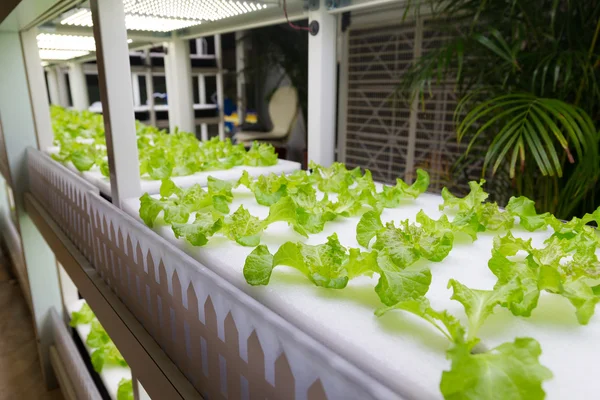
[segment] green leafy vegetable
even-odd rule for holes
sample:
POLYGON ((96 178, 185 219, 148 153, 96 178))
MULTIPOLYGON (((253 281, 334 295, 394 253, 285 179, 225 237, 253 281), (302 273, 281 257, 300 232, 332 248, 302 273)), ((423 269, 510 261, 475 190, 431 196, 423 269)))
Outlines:
POLYGON ((394 208, 400 206, 401 200, 409 197, 416 198, 427 190, 429 185, 429 176, 426 171, 419 169, 417 171, 417 178, 414 183, 410 186, 401 179, 399 177, 396 181, 397 185, 392 187, 388 186, 384 186, 381 193, 378 193, 377 200, 380 205, 385 208, 394 208))
POLYGON ((225 234, 229 239, 234 240, 242 246, 256 247, 260 242, 260 235, 265 227, 264 223, 258 218, 252 215, 241 205, 236 212, 235 212, 225 220, 224 228, 223 229, 225 234))
POLYGON ((491 315, 497 305, 502 305, 505 307, 512 303, 519 303, 522 299, 523 294, 516 282, 512 281, 508 284, 500 286, 497 290, 482 290, 470 289, 452 278, 448 283, 448 287, 452 287, 453 291, 452 299, 457 300, 463 305, 469 321, 468 334, 469 339, 476 338, 480 327, 482 326, 487 317, 491 315))
MULTIPOLYGON (((170 133, 136 121, 137 144, 140 164, 140 177, 147 179, 160 180, 176 176, 184 176, 204 171, 229 169, 237 165, 258 166, 271 166, 277 164, 278 160, 274 147, 269 144, 254 143, 247 152, 242 144, 233 145, 229 139, 222 141, 217 138, 201 142, 197 140, 194 134, 177 130, 170 133)), ((70 162, 80 171, 88 171, 97 165, 104 176, 109 176, 103 120, 101 116, 87 111, 80 112, 53 106, 51 110, 52 122, 55 138, 54 142, 59 148, 59 152, 52 157, 63 163, 70 162)))
POLYGON ((134 397, 132 381, 133 380, 129 379, 122 378, 120 382, 119 383, 117 391, 117 400, 134 400, 134 397))
POLYGON ((273 268, 279 265, 284 265, 292 267, 300 271, 315 285, 327 288, 340 289, 344 288, 350 279, 363 275, 370 275, 377 268, 375 254, 367 253, 362 253, 357 249, 348 250, 340 244, 336 234, 329 237, 326 243, 318 245, 309 245, 301 243, 287 242, 283 244, 275 254, 271 255, 266 246, 262 245, 257 247, 247 258, 244 267, 244 275, 248 283, 252 285, 265 285, 269 282, 273 268))
POLYGON ((472 354, 472 344, 458 344, 448 351, 448 357, 452 363, 451 370, 443 372, 440 389, 445 399, 508 399, 539 400, 544 399, 545 393, 542 388, 542 382, 552 378, 552 373, 538 362, 541 351, 539 343, 532 338, 518 338, 512 343, 505 343, 487 352, 478 354, 472 354))
POLYGON ((86 344, 93 349, 91 356, 91 362, 96 372, 100 373, 105 365, 127 366, 127 364, 118 350, 100 323, 96 320, 93 320, 91 330, 86 340, 86 344))
POLYGON ((589 238, 582 232, 579 236, 569 239, 550 238, 541 249, 532 248, 531 240, 526 241, 515 237, 509 233, 505 236, 495 238, 491 258, 488 263, 489 268, 499 279, 494 289, 500 290, 506 285, 517 285, 522 294, 521 301, 516 296, 501 305, 510 309, 514 315, 529 316, 537 305, 541 290, 566 297, 576 309, 576 315, 580 324, 587 324, 594 313, 595 307, 599 300, 592 288, 591 283, 599 276, 597 266, 598 262, 594 252, 596 244, 594 238, 589 238), (520 251, 527 254, 524 259, 509 259, 520 251), (570 258, 577 261, 562 262, 570 258))
POLYGON ((424 319, 428 322, 440 332, 452 343, 464 343, 465 330, 457 319, 446 311, 437 311, 431 308, 428 298, 421 297, 416 299, 400 302, 390 306, 377 309, 375 313, 378 317, 394 310, 402 310, 413 314, 424 319))
POLYGON ((171 226, 176 238, 182 237, 194 246, 203 246, 208 242, 208 238, 213 235, 221 229, 223 225, 222 217, 212 212, 200 212, 196 214, 194 222, 190 224, 186 223, 175 223, 171 226))
POLYGON ((82 324, 86 324, 90 323, 95 319, 95 315, 87 303, 84 303, 79 311, 72 312, 71 316, 71 320, 69 324, 72 327, 82 324))
POLYGON ((408 269, 393 262, 391 257, 387 254, 389 250, 379 252, 377 259, 377 270, 380 274, 380 278, 375 290, 381 300, 385 305, 389 306, 409 300, 415 300, 424 296, 428 291, 431 280, 431 272, 427 269, 408 269))
POLYGON ((451 194, 447 188, 443 188, 441 195, 444 201, 442 205, 440 205, 440 210, 444 210, 446 208, 456 208, 460 211, 469 211, 479 206, 487 199, 488 195, 483 189, 482 186, 485 182, 483 179, 478 183, 474 181, 469 182, 470 192, 468 195, 463 198, 459 198, 451 194))
POLYGON ((511 197, 506 208, 507 212, 514 216, 518 216, 520 220, 520 225, 529 231, 534 231, 538 229, 545 228, 548 224, 547 220, 550 215, 549 213, 537 214, 534 202, 526 197, 522 196, 520 197, 511 197))
POLYGON ((122 356, 112 341, 101 347, 96 349, 92 352, 91 357, 91 361, 95 371, 101 373, 105 365, 109 365, 126 367, 127 364, 122 356))

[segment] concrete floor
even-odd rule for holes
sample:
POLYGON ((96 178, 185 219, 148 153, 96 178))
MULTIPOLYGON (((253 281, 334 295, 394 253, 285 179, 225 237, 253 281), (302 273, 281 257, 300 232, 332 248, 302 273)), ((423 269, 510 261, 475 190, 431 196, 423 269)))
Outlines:
POLYGON ((62 400, 63 397, 59 389, 47 391, 43 381, 37 350, 32 318, 17 281, 13 279, 9 271, 8 260, 0 253, 0 400, 10 399, 45 400, 62 400))

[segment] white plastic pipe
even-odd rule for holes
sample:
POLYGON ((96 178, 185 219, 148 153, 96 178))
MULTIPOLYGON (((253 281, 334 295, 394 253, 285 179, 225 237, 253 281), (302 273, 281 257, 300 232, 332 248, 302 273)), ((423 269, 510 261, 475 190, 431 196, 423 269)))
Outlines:
POLYGON ((328 13, 324 0, 320 0, 319 10, 309 11, 309 22, 316 21, 320 24, 318 34, 314 36, 309 34, 308 53, 308 159, 325 166, 331 165, 335 160, 336 70, 336 42, 337 22, 335 16, 328 13))

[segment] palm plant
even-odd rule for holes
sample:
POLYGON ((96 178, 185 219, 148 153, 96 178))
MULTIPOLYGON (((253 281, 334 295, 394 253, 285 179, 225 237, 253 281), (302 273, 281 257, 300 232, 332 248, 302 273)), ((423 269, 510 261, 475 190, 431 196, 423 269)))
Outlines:
POLYGON ((455 114, 458 140, 468 141, 467 149, 461 161, 466 162, 477 157, 484 158, 483 174, 491 179, 509 179, 513 193, 537 199, 539 209, 552 212, 563 219, 595 208, 596 183, 600 175, 598 122, 600 117, 600 56, 597 43, 600 30, 600 0, 409 0, 407 10, 411 10, 418 16, 425 12, 439 19, 439 29, 449 30, 451 39, 424 55, 404 76, 400 89, 407 96, 420 96, 421 101, 426 101, 430 87, 443 80, 453 79, 460 99, 455 114))

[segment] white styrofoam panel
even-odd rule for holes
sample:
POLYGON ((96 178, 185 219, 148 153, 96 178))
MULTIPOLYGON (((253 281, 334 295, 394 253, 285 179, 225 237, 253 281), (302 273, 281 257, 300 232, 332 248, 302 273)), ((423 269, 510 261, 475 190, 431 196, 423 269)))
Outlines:
MULTIPOLYGON (((381 304, 374 290, 378 278, 361 277, 350 281, 347 288, 340 291, 316 287, 297 271, 281 265, 274 270, 269 286, 253 288, 246 283, 242 273, 246 256, 253 250, 219 236, 213 237, 205 247, 194 247, 174 236, 170 227, 163 225, 155 229, 159 234, 238 287, 283 317, 390 387, 406 393, 407 387, 412 397, 423 399, 438 399, 442 397, 438 389, 442 372, 451 365, 444 355, 449 343, 427 323, 407 313, 396 310, 378 319, 373 313, 381 304)), ((522 337, 532 337, 539 341, 543 351, 540 361, 554 372, 554 378, 543 384, 549 399, 593 399, 600 390, 600 380, 596 379, 596 352, 592 351, 600 342, 600 315, 595 315, 587 326, 578 325, 574 309, 565 298, 543 292, 537 308, 530 318, 513 317, 508 310, 498 307, 496 313, 487 319, 479 334, 488 348, 522 337)), ((491 289, 497 280, 486 264, 491 256, 494 233, 481 233, 478 240, 472 243, 466 235, 457 235, 451 253, 441 263, 432 263, 422 259, 416 265, 429 265, 433 276, 428 296, 434 309, 446 309, 467 324, 462 304, 450 299, 453 290, 447 288, 448 279, 454 278, 473 289, 491 289)), ((327 222, 324 231, 305 240, 283 222, 271 224, 262 236, 261 243, 267 245, 272 253, 288 240, 317 244, 323 243, 330 234, 337 233, 342 245, 360 248, 355 238, 356 225, 360 218, 354 217, 327 222)), ((383 210, 383 222, 413 219, 422 208, 431 218, 438 218, 441 214, 437 206, 443 201, 439 195, 423 194, 416 200, 406 200, 399 208, 383 210)), ((263 218, 268 215, 268 208, 257 204, 249 190, 241 188, 234 192, 233 211, 242 204, 254 215, 263 218)), ((533 239, 534 246, 541 246, 544 240, 552 234, 551 230, 529 233, 516 225, 512 231, 515 236, 533 239)), ((127 199, 123 210, 138 219, 139 199, 127 199)))
MULTIPOLYGON (((209 176, 223 180, 236 180, 240 178, 244 170, 248 171, 249 175, 255 177, 262 175, 273 173, 279 174, 283 173, 288 174, 300 169, 301 167, 300 163, 279 159, 276 165, 264 167, 238 166, 225 170, 202 171, 188 176, 173 177, 172 180, 179 186, 183 188, 189 187, 195 184, 206 186, 209 176)), ((110 179, 102 175, 98 167, 94 166, 90 171, 82 172, 78 171, 71 162, 65 164, 67 168, 80 175, 99 189, 103 195, 111 196, 111 190, 110 179)), ((160 180, 152 180, 141 178, 141 193, 147 192, 151 194, 159 193, 161 182, 160 180)), ((57 153, 58 147, 52 147, 46 150, 48 154, 57 153)))
MULTIPOLYGON (((119 383, 122 379, 132 379, 131 371, 129 367, 114 366, 110 365, 105 365, 99 374, 112 400, 116 400, 119 383)), ((80 337, 83 342, 88 353, 91 357, 92 349, 86 344, 86 340, 91 330, 91 324, 78 324, 75 328, 80 337)), ((79 311, 86 301, 84 299, 80 299, 75 302, 65 305, 70 315, 75 311, 79 311)))

